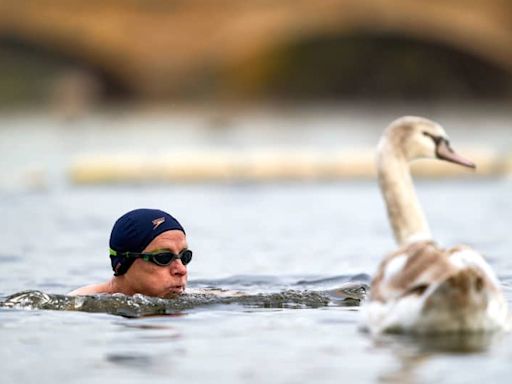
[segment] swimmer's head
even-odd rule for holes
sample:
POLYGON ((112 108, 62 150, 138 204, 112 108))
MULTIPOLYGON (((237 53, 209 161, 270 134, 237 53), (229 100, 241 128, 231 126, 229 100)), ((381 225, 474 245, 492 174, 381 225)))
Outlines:
POLYGON ((163 211, 155 209, 136 209, 125 214, 116 221, 113 227, 110 238, 110 253, 111 263, 115 277, 126 273, 136 259, 124 257, 122 253, 129 252, 133 252, 140 253, 158 236, 164 232, 174 230, 182 231, 185 235, 185 231, 179 222, 171 215, 163 211))

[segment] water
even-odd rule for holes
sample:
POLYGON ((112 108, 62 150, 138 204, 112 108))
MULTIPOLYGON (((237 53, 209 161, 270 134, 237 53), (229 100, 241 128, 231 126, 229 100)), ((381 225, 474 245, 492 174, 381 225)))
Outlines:
MULTIPOLYGON (((82 284, 105 280, 109 277, 107 242, 112 220, 121 212, 134 206, 158 206, 171 211, 181 218, 189 233, 190 245, 196 256, 190 267, 191 289, 214 287, 244 292, 248 294, 280 292, 286 289, 324 291, 341 286, 352 276, 372 273, 381 255, 393 247, 382 204, 374 183, 362 183, 246 185, 204 185, 90 188, 68 188, 48 192, 2 193, 3 222, 0 285, 3 296, 29 288, 60 295, 82 284)), ((511 337, 506 335, 489 340, 476 340, 474 347, 430 344, 401 337, 386 337, 376 340, 358 331, 358 307, 341 307, 333 303, 316 308, 304 306, 267 308, 257 303, 219 303, 174 310, 168 315, 130 319, 106 314, 39 310, 0 309, 1 367, 6 382, 49 382, 62 381, 104 383, 111 380, 168 382, 172 380, 202 382, 336 382, 346 377, 355 382, 401 381, 410 382, 459 382, 504 381, 510 375, 511 337)), ((443 245, 466 241, 487 255, 504 283, 508 299, 512 302, 512 266, 509 255, 512 245, 506 220, 512 213, 509 181, 490 180, 483 182, 420 182, 418 188, 437 237, 443 245)))
MULTIPOLYGON (((319 382, 323 383, 356 382, 453 383, 508 382, 512 372, 512 335, 504 334, 468 337, 461 339, 444 337, 420 339, 403 336, 371 337, 358 330, 358 307, 340 305, 331 291, 352 283, 365 284, 384 254, 395 248, 375 181, 325 183, 219 184, 78 187, 67 184, 62 164, 70 155, 83 149, 72 134, 63 132, 60 144, 55 144, 58 131, 45 127, 38 133, 32 120, 18 119, 42 141, 26 144, 10 125, 2 132, 3 166, 4 187, 0 189, 0 243, 0 301, 17 292, 35 289, 54 299, 79 286, 109 279, 108 235, 115 218, 133 207, 157 207, 175 213, 187 230, 194 259, 189 266, 191 293, 213 287, 240 292, 252 300, 198 301, 181 306, 162 303, 157 316, 145 316, 147 312, 94 313, 77 311, 0 308, 0 366, 2 382, 38 383, 45 382, 101 383, 116 382, 288 383, 319 382), (49 181, 42 189, 7 183, 7 175, 35 160, 48 167, 49 181), (287 296, 281 302, 271 296, 291 290, 300 294, 298 305, 287 296), (302 298, 320 296, 322 305, 310 305, 302 298)), ((508 302, 512 306, 512 270, 510 226, 512 180, 418 181, 417 188, 436 238, 444 246, 464 242, 484 253, 502 281, 508 302)), ((82 147, 99 150, 103 145, 91 137, 82 147)), ((368 140, 357 135, 346 140, 353 143, 368 140)), ((220 136, 212 135, 206 142, 214 146, 220 136)), ((305 143, 314 135, 308 131, 303 134, 305 143)), ((91 131, 78 129, 78 137, 83 137, 91 131)), ((106 131, 107 137, 115 137, 112 129, 106 131)))

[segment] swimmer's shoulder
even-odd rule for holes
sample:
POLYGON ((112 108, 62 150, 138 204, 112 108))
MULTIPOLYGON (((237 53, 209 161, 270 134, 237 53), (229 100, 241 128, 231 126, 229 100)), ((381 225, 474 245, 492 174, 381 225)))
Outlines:
POLYGON ((108 281, 107 283, 93 284, 78 288, 66 294, 70 296, 95 295, 98 294, 111 293, 110 290, 110 285, 108 281))

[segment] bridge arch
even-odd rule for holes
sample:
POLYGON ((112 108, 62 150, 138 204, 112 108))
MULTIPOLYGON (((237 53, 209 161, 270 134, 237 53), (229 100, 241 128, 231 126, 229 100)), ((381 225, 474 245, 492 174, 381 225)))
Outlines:
POLYGON ((283 41, 256 52, 232 66, 229 72, 235 76, 232 82, 240 87, 239 92, 257 96, 273 95, 279 98, 325 98, 380 99, 384 98, 417 100, 426 99, 444 100, 448 99, 505 98, 512 99, 512 70, 493 58, 445 41, 395 33, 378 33, 363 31, 337 34, 313 34, 283 41))
POLYGON ((0 39, 0 81, 3 89, 0 93, 0 99, 7 103, 17 102, 40 103, 53 97, 60 92, 84 92, 83 96, 111 100, 127 99, 133 95, 134 91, 126 81, 116 71, 109 68, 96 61, 94 55, 89 55, 70 49, 61 49, 40 41, 36 41, 12 34, 1 34, 0 39))
MULTIPOLYGON (((384 37, 386 44, 392 41, 404 47, 407 41, 436 48, 446 54, 451 50, 464 55, 472 62, 488 63, 490 68, 500 68, 507 72, 512 72, 512 6, 502 0, 473 1, 457 0, 450 1, 440 0, 421 1, 399 0, 329 0, 318 2, 307 0, 285 0, 245 2, 238 0, 186 0, 142 2, 135 0, 110 0, 98 1, 63 0, 56 6, 49 6, 44 2, 30 2, 8 1, 0 2, 0 34, 12 34, 32 44, 54 50, 60 55, 75 58, 89 66, 102 77, 142 97, 167 97, 202 94, 227 88, 242 75, 234 73, 240 68, 247 68, 252 61, 262 66, 276 52, 299 48, 303 52, 333 40, 358 36, 384 37)), ((370 38, 366 38, 365 45, 369 45, 370 38)))

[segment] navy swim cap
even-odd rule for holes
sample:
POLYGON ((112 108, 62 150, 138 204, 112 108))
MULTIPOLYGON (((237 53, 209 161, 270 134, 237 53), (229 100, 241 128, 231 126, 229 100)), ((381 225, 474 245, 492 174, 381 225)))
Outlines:
POLYGON ((123 257, 122 253, 127 252, 142 252, 153 239, 162 233, 171 230, 179 230, 185 233, 184 229, 176 219, 167 213, 163 211, 155 209, 136 209, 125 214, 116 221, 113 227, 110 238, 110 253, 111 263, 115 277, 125 273, 136 259, 123 257))

